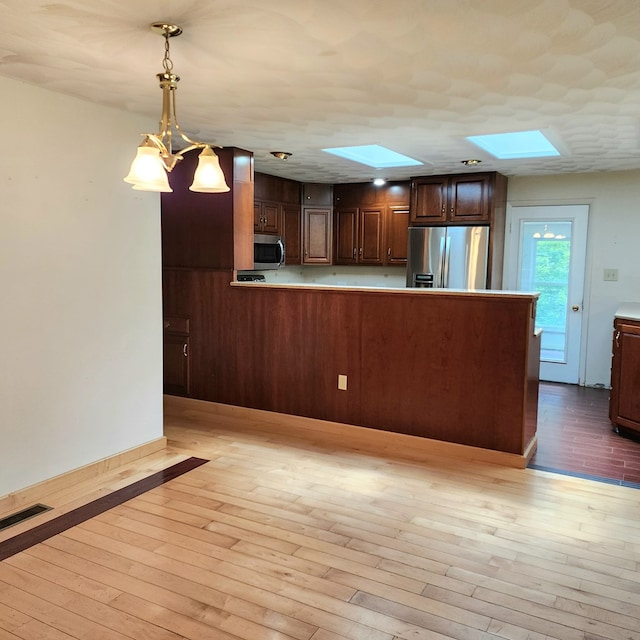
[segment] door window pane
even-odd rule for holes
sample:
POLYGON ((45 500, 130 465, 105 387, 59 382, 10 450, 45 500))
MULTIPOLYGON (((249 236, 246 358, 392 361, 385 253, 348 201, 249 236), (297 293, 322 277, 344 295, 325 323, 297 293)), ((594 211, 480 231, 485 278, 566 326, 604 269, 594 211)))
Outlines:
POLYGON ((523 221, 520 274, 520 289, 541 292, 537 305, 536 326, 543 330, 541 342, 541 360, 552 362, 567 362, 567 352, 568 293, 570 268, 572 221, 542 222, 523 221))

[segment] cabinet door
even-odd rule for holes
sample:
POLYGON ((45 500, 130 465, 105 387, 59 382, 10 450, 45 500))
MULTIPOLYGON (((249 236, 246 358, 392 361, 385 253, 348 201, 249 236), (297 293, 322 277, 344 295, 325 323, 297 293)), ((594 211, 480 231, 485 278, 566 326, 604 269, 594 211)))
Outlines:
POLYGON ((254 202, 254 232, 259 234, 262 230, 262 202, 254 202))
POLYGON ((333 188, 331 184, 315 183, 305 183, 302 188, 303 192, 303 206, 331 206, 333 202, 333 188))
POLYGON ((364 264, 378 265, 383 263, 384 257, 383 241, 384 223, 384 208, 380 207, 374 208, 365 208, 361 209, 359 217, 359 239, 358 262, 364 264))
POLYGON ((301 209, 299 205, 283 205, 282 211, 283 225, 283 234, 285 246, 285 265, 297 265, 301 264, 301 209))
POLYGON ((490 217, 490 198, 491 184, 489 176, 463 175, 451 177, 449 197, 449 219, 456 222, 477 221, 488 222, 490 217))
POLYGON ((281 208, 279 204, 274 202, 254 201, 254 232, 278 235, 281 233, 280 213, 281 208))
POLYGON ((448 179, 445 177, 433 176, 414 180, 412 186, 412 192, 411 221, 418 224, 425 223, 443 222, 447 220, 448 192, 448 179))
POLYGON ((392 206, 388 208, 386 219, 386 233, 387 243, 386 264, 393 265, 403 265, 407 263, 408 236, 408 230, 410 213, 408 207, 398 207, 392 206))
POLYGON ((640 431, 640 371, 640 323, 629 322, 617 320, 615 328, 613 349, 612 386, 610 417, 611 421, 619 425, 636 431, 640 431))
POLYGON ((190 396, 190 345, 188 336, 171 333, 165 333, 164 339, 163 362, 163 367, 164 393, 172 395, 190 396))
POLYGON ((342 208, 336 210, 334 218, 335 230, 334 256, 336 264, 356 264, 358 260, 358 216, 359 212, 358 208, 342 208))
POLYGON ((332 240, 332 212, 331 208, 315 208, 305 207, 303 210, 303 264, 331 264, 332 260, 331 242, 332 240))

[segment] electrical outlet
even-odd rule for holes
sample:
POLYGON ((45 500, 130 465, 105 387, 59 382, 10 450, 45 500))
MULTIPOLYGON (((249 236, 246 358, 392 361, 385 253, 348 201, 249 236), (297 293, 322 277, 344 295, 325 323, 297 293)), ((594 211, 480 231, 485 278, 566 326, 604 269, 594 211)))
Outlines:
POLYGON ((339 374, 338 377, 338 390, 341 390, 346 391, 347 389, 347 375, 339 374))
POLYGON ((618 281, 618 269, 604 269, 604 281, 618 281))

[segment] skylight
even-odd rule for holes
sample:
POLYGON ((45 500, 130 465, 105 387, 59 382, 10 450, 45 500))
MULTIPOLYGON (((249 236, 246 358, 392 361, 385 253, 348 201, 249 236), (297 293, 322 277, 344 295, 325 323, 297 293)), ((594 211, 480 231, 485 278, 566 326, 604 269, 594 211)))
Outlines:
POLYGON ((322 149, 324 151, 368 166, 381 169, 385 168, 411 166, 421 165, 424 163, 381 146, 379 145, 363 145, 359 146, 332 148, 322 149))
POLYGON ((467 137, 468 140, 486 151, 498 159, 509 159, 543 157, 560 156, 559 152, 541 132, 537 130, 474 136, 467 137))

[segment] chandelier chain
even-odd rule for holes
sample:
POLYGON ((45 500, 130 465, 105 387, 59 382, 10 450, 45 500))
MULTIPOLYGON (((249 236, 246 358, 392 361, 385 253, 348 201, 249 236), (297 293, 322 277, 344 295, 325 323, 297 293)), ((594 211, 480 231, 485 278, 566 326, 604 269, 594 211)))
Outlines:
POLYGON ((173 62, 170 57, 170 53, 169 34, 167 30, 164 35, 165 39, 164 55, 162 64, 164 69, 167 74, 171 73, 173 69, 173 62))

